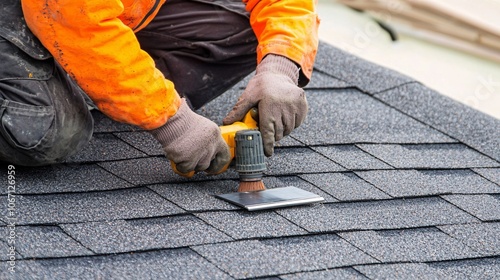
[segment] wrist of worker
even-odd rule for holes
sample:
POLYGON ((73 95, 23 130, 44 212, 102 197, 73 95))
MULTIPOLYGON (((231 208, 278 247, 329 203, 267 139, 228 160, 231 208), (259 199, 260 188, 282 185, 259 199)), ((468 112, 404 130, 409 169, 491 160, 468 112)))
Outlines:
POLYGON ((291 79, 295 85, 298 85, 298 81, 299 77, 300 69, 295 62, 283 56, 279 55, 271 54, 267 54, 258 66, 257 65, 256 74, 272 73, 284 75, 291 79))
POLYGON ((190 129, 191 120, 194 113, 189 107, 186 102, 185 98, 182 98, 180 107, 178 109, 175 115, 174 115, 162 126, 158 128, 149 131, 154 137, 158 141, 164 146, 172 142, 177 140, 190 129))

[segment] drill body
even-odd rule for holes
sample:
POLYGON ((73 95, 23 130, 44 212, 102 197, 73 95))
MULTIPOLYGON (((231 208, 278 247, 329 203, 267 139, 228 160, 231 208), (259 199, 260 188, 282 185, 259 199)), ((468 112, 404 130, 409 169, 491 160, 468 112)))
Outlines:
MULTIPOLYGON (((258 116, 258 112, 256 108, 253 108, 246 114, 242 121, 236 122, 230 125, 220 126, 221 134, 224 140, 227 144, 230 150, 231 159, 229 163, 220 171, 217 174, 223 173, 228 169, 230 164, 235 157, 237 144, 235 140, 236 133, 239 131, 248 130, 255 130, 258 128, 257 123, 258 116)), ((175 173, 184 177, 190 178, 195 175, 195 171, 190 172, 186 174, 179 172, 176 168, 175 163, 171 162, 171 165, 175 173)))

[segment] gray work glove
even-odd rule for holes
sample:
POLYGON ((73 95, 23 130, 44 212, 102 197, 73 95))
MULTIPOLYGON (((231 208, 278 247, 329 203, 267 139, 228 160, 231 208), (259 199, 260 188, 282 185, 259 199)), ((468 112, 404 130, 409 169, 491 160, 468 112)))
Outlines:
POLYGON ((223 121, 224 124, 231 124, 242 119, 247 112, 253 107, 258 107, 259 115, 259 129, 262 134, 265 155, 269 157, 273 154, 275 141, 279 141, 285 136, 289 134, 296 128, 301 125, 307 114, 308 107, 304 90, 298 86, 299 70, 295 63, 283 56, 268 54, 257 67, 256 74, 250 81, 245 90, 231 112, 227 115, 223 121))
POLYGON ((213 122, 208 119, 197 114, 191 110, 187 104, 184 98, 176 114, 167 121, 165 125, 150 131, 150 132, 161 144, 168 159, 175 163, 178 171, 186 174, 192 171, 205 171, 208 173, 216 173, 222 169, 230 160, 230 152, 228 146, 221 136, 220 128, 213 122))

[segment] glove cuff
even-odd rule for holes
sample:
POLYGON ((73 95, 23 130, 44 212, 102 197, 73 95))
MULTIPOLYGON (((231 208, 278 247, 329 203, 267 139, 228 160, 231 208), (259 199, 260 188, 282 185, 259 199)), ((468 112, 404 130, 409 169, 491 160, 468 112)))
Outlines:
POLYGON ((191 115, 194 114, 187 104, 185 98, 181 98, 181 104, 177 111, 175 115, 170 118, 164 125, 158 128, 148 131, 153 135, 155 139, 159 141, 163 147, 174 141, 182 135, 183 135, 185 131, 189 130, 191 115))
POLYGON ((268 54, 261 62, 256 69, 256 74, 267 72, 275 73, 284 75, 291 79, 297 86, 298 84, 299 74, 300 70, 298 66, 291 60, 283 56, 271 54, 268 54))

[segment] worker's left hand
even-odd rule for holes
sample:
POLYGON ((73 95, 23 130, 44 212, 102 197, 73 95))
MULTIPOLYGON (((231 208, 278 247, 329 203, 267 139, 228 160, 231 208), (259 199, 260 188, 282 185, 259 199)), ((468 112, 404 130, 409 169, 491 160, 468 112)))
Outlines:
POLYGON ((259 115, 259 129, 262 134, 265 155, 269 157, 273 154, 275 141, 279 141, 285 136, 289 134, 303 122, 306 116, 308 107, 304 90, 298 86, 299 69, 294 62, 282 56, 270 54, 268 54, 257 67, 256 74, 250 81, 245 90, 231 112, 227 115, 223 121, 225 125, 231 124, 242 119, 247 112, 253 107, 258 107, 259 115))

